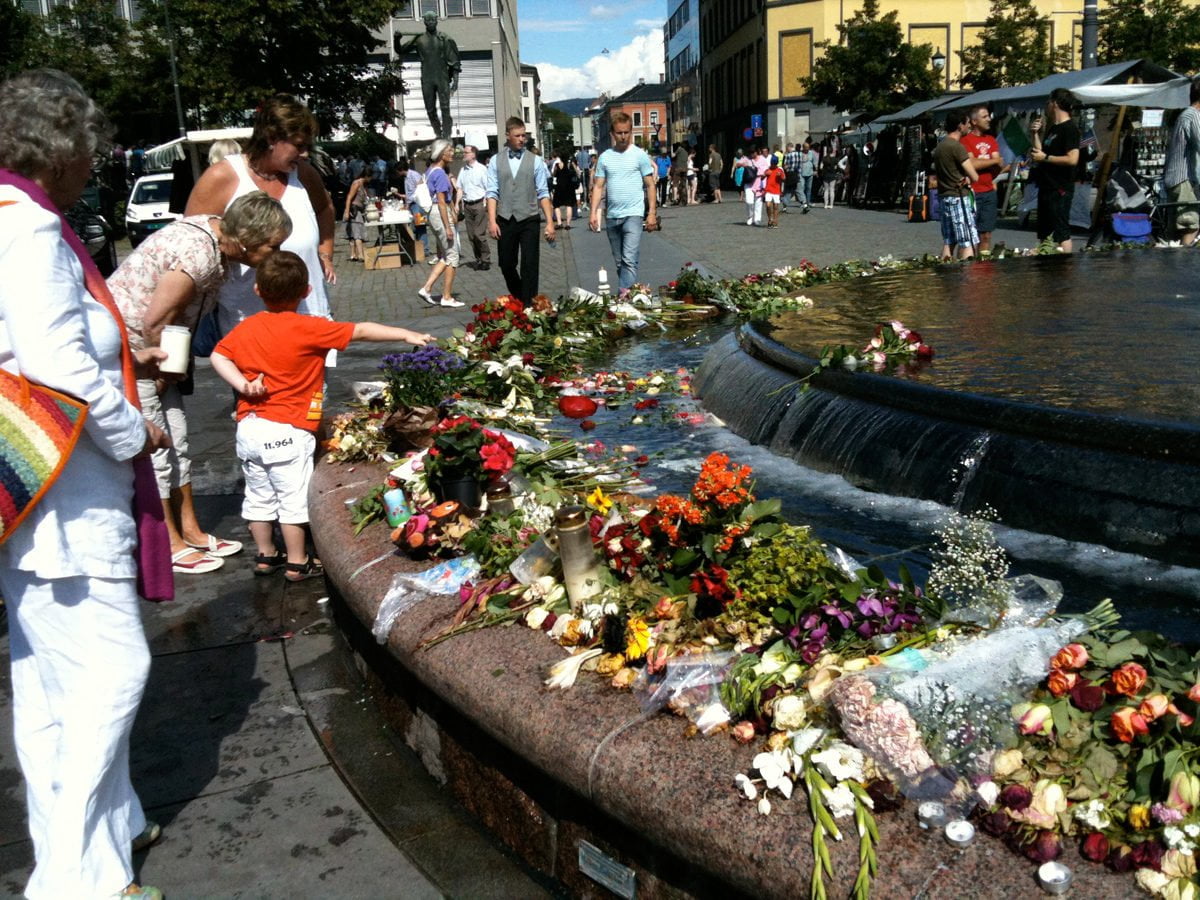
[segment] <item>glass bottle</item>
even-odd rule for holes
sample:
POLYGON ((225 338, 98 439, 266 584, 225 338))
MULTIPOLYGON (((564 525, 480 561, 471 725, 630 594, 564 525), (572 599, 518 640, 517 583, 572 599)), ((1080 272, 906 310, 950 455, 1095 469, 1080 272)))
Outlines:
POLYGON ((578 616, 586 601, 602 592, 599 565, 589 530, 587 510, 580 506, 564 506, 555 512, 555 530, 557 534, 564 581, 572 612, 578 616))
POLYGON ((515 511, 515 504, 511 488, 507 483, 500 482, 489 486, 486 491, 487 505, 488 511, 498 516, 507 517, 515 511))

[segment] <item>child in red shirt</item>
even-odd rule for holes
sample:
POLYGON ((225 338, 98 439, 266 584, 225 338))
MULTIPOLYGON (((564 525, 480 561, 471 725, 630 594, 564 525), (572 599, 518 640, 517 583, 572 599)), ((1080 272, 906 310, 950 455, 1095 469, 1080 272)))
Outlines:
POLYGON ((237 391, 237 451, 246 483, 242 514, 257 545, 255 575, 265 575, 284 567, 287 579, 297 581, 324 574, 321 564, 306 554, 307 496, 315 449, 315 435, 323 413, 325 357, 330 349, 344 350, 352 340, 404 341, 419 347, 433 340, 432 335, 373 323, 342 323, 295 312, 310 289, 306 265, 295 253, 277 250, 258 266, 255 289, 267 309, 242 321, 220 341, 210 358, 215 371, 237 391), (273 523, 279 521, 286 552, 279 552, 274 544, 273 523))
POLYGON ((778 225, 781 197, 785 179, 785 172, 779 165, 776 157, 772 155, 769 167, 764 175, 764 201, 767 214, 768 227, 777 227, 778 225))

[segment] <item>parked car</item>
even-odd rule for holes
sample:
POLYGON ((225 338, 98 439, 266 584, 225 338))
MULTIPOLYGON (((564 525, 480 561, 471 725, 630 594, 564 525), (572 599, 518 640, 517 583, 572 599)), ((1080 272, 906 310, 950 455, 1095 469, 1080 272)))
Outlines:
POLYGON ((125 219, 127 232, 132 246, 136 247, 151 234, 179 218, 177 214, 171 213, 169 209, 173 184, 173 175, 168 172, 141 176, 135 182, 127 205, 125 219))
POLYGON ((65 212, 65 217, 88 251, 103 276, 107 278, 115 271, 118 263, 114 230, 105 218, 92 208, 85 200, 81 199, 65 212))

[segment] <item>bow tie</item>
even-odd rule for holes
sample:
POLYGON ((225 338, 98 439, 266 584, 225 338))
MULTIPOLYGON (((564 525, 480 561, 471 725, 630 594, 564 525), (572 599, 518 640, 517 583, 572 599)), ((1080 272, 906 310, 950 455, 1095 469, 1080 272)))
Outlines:
POLYGON ((510 159, 519 159, 522 157, 524 150, 515 150, 509 149, 508 154, 510 159))

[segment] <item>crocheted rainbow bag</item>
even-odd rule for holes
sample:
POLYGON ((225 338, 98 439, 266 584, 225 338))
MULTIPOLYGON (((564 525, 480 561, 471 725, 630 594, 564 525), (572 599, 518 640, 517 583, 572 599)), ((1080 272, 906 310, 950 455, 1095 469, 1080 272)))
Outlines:
POLYGON ((32 510, 61 473, 83 429, 88 405, 70 396, 30 382, 27 378, 0 369, 0 544, 4 543, 32 510))

